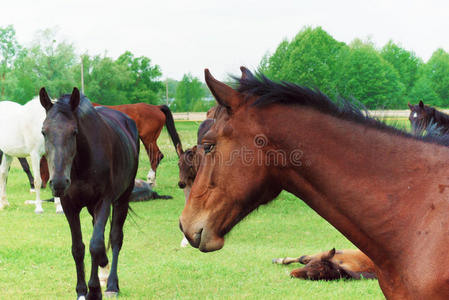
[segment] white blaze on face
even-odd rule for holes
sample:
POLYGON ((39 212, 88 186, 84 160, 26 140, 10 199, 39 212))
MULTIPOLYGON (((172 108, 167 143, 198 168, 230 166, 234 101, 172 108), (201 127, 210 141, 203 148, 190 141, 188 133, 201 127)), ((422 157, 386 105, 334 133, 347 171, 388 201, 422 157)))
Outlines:
POLYGON ((416 111, 415 113, 414 111, 413 118, 417 118, 418 115, 416 111))

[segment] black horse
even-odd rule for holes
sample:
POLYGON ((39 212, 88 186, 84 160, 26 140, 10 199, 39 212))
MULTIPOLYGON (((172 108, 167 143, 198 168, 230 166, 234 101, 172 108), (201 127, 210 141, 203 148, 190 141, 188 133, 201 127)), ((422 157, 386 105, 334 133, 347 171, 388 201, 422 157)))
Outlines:
POLYGON ((117 271, 118 256, 123 242, 123 226, 127 215, 130 195, 133 188, 138 165, 139 139, 135 123, 123 113, 103 107, 94 108, 86 97, 80 94, 78 89, 74 88, 72 94, 60 97, 56 103, 52 103, 44 88, 40 89, 40 100, 47 113, 42 130, 45 140, 46 156, 49 164, 50 176, 49 185, 55 197, 61 197, 61 203, 70 227, 72 238, 72 254, 76 264, 77 278, 76 291, 79 299, 102 299, 97 266, 104 267, 108 264, 104 238, 104 231, 110 212, 110 207, 113 207, 111 223, 110 240, 112 250, 112 262, 106 292, 111 295, 118 294, 119 290, 117 271), (82 241, 79 213, 86 206, 93 219, 93 232, 89 247, 92 261, 91 274, 87 289, 84 271, 84 259, 85 247, 82 241))

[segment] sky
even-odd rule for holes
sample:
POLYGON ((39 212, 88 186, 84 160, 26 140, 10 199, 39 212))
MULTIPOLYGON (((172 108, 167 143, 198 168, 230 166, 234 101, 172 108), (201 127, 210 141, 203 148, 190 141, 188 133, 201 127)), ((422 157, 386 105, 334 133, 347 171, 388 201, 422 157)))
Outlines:
POLYGON ((156 1, 130 0, 125 1, 83 0, 8 0, 2 2, 0 14, 0 27, 13 25, 19 42, 26 46, 30 44, 38 30, 53 28, 58 29, 58 39, 73 43, 78 53, 105 54, 114 58, 128 50, 136 56, 146 56, 162 68, 163 78, 167 77, 180 80, 185 73, 190 73, 204 81, 204 69, 209 68, 213 75, 222 80, 231 74, 239 75, 239 67, 243 65, 253 70, 257 68, 262 57, 268 52, 272 53, 283 39, 291 40, 304 26, 320 26, 337 40, 349 43, 356 38, 370 39, 380 48, 391 39, 408 50, 413 51, 426 62, 437 48, 442 48, 449 52, 449 2, 436 0, 417 1, 413 0, 340 0, 336 1, 314 0, 303 1, 269 0, 248 1, 242 0, 217 1, 213 0, 160 0, 156 1))

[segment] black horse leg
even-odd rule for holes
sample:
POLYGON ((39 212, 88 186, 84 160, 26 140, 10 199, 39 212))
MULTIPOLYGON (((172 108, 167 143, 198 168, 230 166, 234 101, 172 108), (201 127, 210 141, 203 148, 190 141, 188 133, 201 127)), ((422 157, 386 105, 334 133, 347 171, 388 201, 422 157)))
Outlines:
POLYGON ((94 227, 92 237, 90 243, 90 250, 92 261, 91 277, 88 283, 89 291, 86 299, 101 299, 102 297, 100 283, 98 275, 98 266, 105 267, 108 263, 108 259, 106 255, 106 250, 104 240, 104 232, 106 223, 110 214, 110 202, 103 200, 98 210, 96 210, 94 227))
POLYGON ((77 281, 76 290, 78 298, 87 294, 87 288, 85 280, 84 262, 85 246, 82 241, 82 237, 79 212, 80 214, 80 209, 75 209, 71 207, 67 207, 63 202, 62 204, 64 212, 69 224, 71 232, 72 240, 72 254, 76 265, 77 277, 77 281))
POLYGON ((111 293, 119 293, 119 287, 117 271, 118 257, 122 246, 123 240, 123 228, 125 220, 127 216, 128 210, 128 201, 124 201, 120 202, 121 198, 116 206, 115 204, 113 208, 111 226, 110 237, 112 249, 112 260, 110 274, 108 278, 106 292, 111 293))
POLYGON ((18 158, 20 163, 22 167, 22 168, 27 175, 30 183, 31 189, 33 189, 35 188, 34 183, 34 179, 31 173, 29 165, 26 159, 27 158, 18 158))

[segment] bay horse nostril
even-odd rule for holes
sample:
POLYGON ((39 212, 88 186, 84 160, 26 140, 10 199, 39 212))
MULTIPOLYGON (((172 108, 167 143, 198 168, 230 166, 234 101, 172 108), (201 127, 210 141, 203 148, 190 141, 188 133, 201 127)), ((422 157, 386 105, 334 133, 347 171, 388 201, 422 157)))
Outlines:
POLYGON ((70 180, 69 179, 65 179, 66 184, 69 185, 70 184, 70 180))
POLYGON ((186 185, 184 182, 180 181, 178 183, 179 188, 183 189, 187 186, 186 185))

